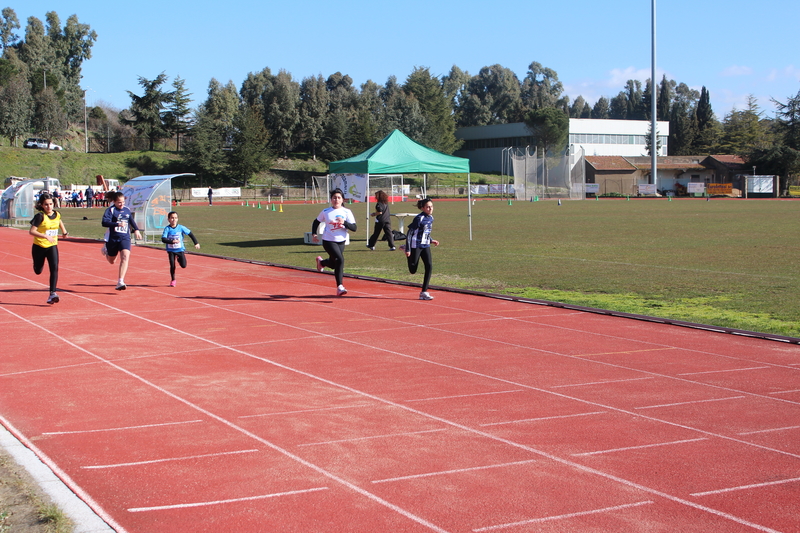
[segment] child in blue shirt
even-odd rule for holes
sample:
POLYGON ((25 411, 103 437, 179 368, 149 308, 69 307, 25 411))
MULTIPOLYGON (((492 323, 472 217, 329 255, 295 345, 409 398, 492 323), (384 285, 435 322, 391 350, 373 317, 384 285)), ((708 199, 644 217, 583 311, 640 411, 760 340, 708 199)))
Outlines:
POLYGON ((175 273, 176 269, 176 259, 181 268, 186 268, 187 264, 185 254, 184 235, 189 236, 193 242, 196 249, 200 249, 200 244, 189 228, 182 225, 178 224, 178 214, 173 211, 168 214, 168 219, 169 225, 165 227, 162 236, 162 240, 166 245, 170 266, 171 281, 169 287, 176 287, 175 273))

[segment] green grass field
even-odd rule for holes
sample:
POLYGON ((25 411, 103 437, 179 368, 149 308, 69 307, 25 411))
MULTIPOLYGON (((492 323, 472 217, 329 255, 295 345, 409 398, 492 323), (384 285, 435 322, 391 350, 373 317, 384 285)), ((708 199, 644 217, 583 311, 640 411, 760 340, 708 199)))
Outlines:
MULTIPOLYGON (((494 292, 775 334, 800 336, 800 283, 795 272, 797 248, 794 238, 800 202, 777 200, 627 200, 571 201, 514 202, 478 200, 472 208, 472 241, 469 237, 468 203, 461 201, 435 201, 434 237, 442 243, 434 252, 434 285, 494 292)), ((324 204, 288 204, 281 212, 240 206, 185 206, 178 208, 181 223, 192 229, 202 244, 201 252, 313 268, 315 256, 322 253, 321 247, 303 244, 302 237, 324 204)), ((392 279, 421 282, 421 275, 409 276, 401 251, 390 252, 382 241, 373 253, 364 246, 372 227, 363 204, 352 204, 360 228, 346 251, 346 272, 392 279)), ((101 238, 103 231, 100 226, 101 210, 63 209, 67 229, 75 236, 101 238)), ((411 202, 391 206, 392 212, 418 212, 411 202)))

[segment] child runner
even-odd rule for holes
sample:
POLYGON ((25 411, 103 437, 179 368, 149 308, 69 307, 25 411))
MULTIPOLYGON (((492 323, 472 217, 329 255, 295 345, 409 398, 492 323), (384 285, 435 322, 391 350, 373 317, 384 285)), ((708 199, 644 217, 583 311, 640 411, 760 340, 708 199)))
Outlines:
POLYGON ((383 231, 388 241, 388 245, 391 251, 395 251, 394 241, 391 226, 391 222, 387 194, 382 190, 375 193, 376 201, 375 211, 372 215, 376 217, 373 234, 368 241, 367 248, 374 251, 374 248, 381 231, 383 231))
POLYGON ((52 195, 46 192, 41 192, 35 207, 39 211, 31 221, 30 235, 34 237, 32 248, 33 268, 36 275, 42 274, 45 260, 47 260, 50 272, 49 285, 50 294, 47 303, 51 305, 60 302, 57 294, 58 266, 58 233, 60 228, 63 238, 68 235, 60 215, 54 208, 54 199, 52 195))
POLYGON ((408 227, 406 244, 403 248, 407 257, 409 273, 416 274, 418 266, 421 257, 425 269, 422 291, 419 296, 419 300, 432 300, 433 296, 429 294, 428 288, 432 271, 432 259, 430 245, 439 246, 439 241, 430 238, 434 219, 432 215, 433 205, 431 198, 426 198, 417 202, 417 206, 422 212, 416 216, 408 227))
POLYGON ((348 293, 343 284, 344 258, 343 254, 347 236, 347 231, 357 231, 357 225, 352 211, 343 207, 344 195, 341 189, 336 188, 331 193, 330 198, 331 206, 323 210, 314 221, 312 225, 312 233, 316 236, 319 223, 325 224, 322 236, 324 249, 329 255, 329 259, 324 259, 320 256, 316 257, 317 269, 321 273, 325 267, 333 268, 337 285, 337 297, 348 293))
POLYGON ((166 245, 170 266, 170 272, 171 278, 170 287, 176 287, 175 273, 176 269, 176 259, 181 268, 186 268, 187 264, 185 254, 184 235, 188 235, 194 243, 195 249, 200 249, 200 245, 191 230, 182 225, 178 224, 178 214, 173 211, 168 214, 168 219, 169 225, 166 226, 162 234, 162 240, 166 245))
POLYGON ((122 257, 119 266, 119 278, 115 289, 119 291, 127 289, 124 279, 127 271, 131 249, 130 229, 132 228, 136 239, 141 239, 141 235, 132 213, 129 208, 125 207, 125 197, 122 192, 118 191, 109 195, 112 205, 105 210, 102 220, 102 226, 108 228, 108 234, 107 241, 103 249, 103 253, 110 264, 114 264, 118 255, 122 257))

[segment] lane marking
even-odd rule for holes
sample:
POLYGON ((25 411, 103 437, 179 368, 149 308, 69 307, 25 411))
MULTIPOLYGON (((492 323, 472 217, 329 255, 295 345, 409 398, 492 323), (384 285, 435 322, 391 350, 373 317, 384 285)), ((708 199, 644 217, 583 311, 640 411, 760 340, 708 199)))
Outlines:
POLYGON ((142 465, 185 460, 230 455, 258 452, 260 450, 254 449, 249 450, 245 450, 226 452, 222 452, 196 455, 179 457, 158 459, 134 462, 122 463, 105 465, 83 466, 79 468, 88 469, 102 469, 142 465))
POLYGON ((758 367, 740 368, 734 369, 718 370, 704 371, 700 372, 682 373, 676 375, 682 376, 701 375, 707 374, 737 372, 754 370, 763 369, 774 368, 770 366, 760 366, 758 367))
POLYGON ((412 475, 389 478, 378 480, 373 480, 372 483, 376 484, 414 479, 459 473, 482 470, 508 467, 533 463, 539 461, 536 459, 527 460, 498 464, 464 468, 434 472, 412 475))
POLYGON ((412 432, 407 432, 360 437, 348 439, 343 439, 299 444, 296 446, 300 447, 324 445, 347 442, 355 442, 367 440, 381 439, 402 436, 406 436, 439 432, 447 431, 447 428, 439 428, 441 429, 424 430, 412 432))
POLYGON ((499 422, 479 424, 480 427, 485 427, 520 423, 541 421, 548 420, 563 419, 575 417, 589 416, 593 415, 606 413, 608 411, 594 411, 592 412, 571 414, 569 415, 562 415, 543 417, 523 419, 499 422))
POLYGON ((548 387, 551 389, 565 388, 572 387, 579 387, 597 385, 603 385, 613 383, 621 383, 637 381, 655 379, 653 376, 634 378, 615 380, 600 381, 594 382, 579 383, 559 385, 548 387))
POLYGON ((564 519, 595 514, 599 514, 647 505, 654 504, 653 500, 644 501, 599 509, 552 516, 532 519, 474 529, 472 531, 477 533, 485 531, 489 531, 508 528, 523 525, 564 519))
POLYGON ((792 390, 789 390, 773 392, 767 393, 771 395, 778 394, 787 394, 800 392, 800 389, 796 389, 792 390))
POLYGON ((745 490, 755 488, 759 488, 796 482, 800 482, 800 477, 796 478, 793 478, 755 484, 745 485, 710 491, 694 493, 690 495, 696 497, 742 490, 745 490))
POLYGON ((588 456, 619 452, 620 451, 625 451, 643 449, 667 446, 708 440, 708 438, 704 437, 702 438, 688 439, 682 440, 659 443, 611 449, 580 453, 572 454, 572 456, 588 456))
POLYGON ((750 435, 754 434, 774 432, 787 430, 800 429, 800 426, 789 426, 787 427, 783 427, 752 431, 739 433, 739 435, 750 435))
POLYGON ((81 430, 64 431, 54 432, 45 432, 41 435, 60 435, 79 434, 103 432, 123 431, 147 428, 168 426, 186 424, 202 423, 205 420, 192 420, 190 421, 183 421, 163 423, 111 428, 105 428, 81 430))
POLYGON ((411 399, 403 400, 408 403, 439 400, 459 398, 472 397, 492 395, 503 394, 515 393, 520 392, 525 392, 525 389, 516 389, 514 390, 500 391, 480 393, 447 396, 427 398, 411 399))
POLYGON ((203 502, 199 502, 148 507, 130 508, 126 510, 132 513, 177 509, 209 506, 272 498, 300 494, 329 490, 327 486, 308 489, 282 492, 256 496, 203 502))
POLYGON ((680 402, 665 404, 661 404, 648 406, 634 407, 634 409, 650 409, 666 407, 670 407, 684 405, 697 404, 715 402, 733 400, 746 398, 746 396, 734 396, 732 397, 720 398, 680 402))
POLYGON ((346 406, 342 406, 319 408, 299 410, 268 413, 245 415, 238 416, 237 418, 242 419, 271 416, 279 416, 291 414, 307 413, 345 409, 351 409, 374 406, 374 404, 362 403, 364 404, 358 404, 346 406))

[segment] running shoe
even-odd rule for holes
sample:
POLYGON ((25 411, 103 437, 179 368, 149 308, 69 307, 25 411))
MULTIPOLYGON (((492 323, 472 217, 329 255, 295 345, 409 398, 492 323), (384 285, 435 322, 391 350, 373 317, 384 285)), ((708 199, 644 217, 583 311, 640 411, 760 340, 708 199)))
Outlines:
POLYGON ((100 251, 101 253, 104 257, 108 255, 107 249, 105 245, 104 243, 100 251))
POLYGON ((175 287, 176 285, 176 280, 172 280, 169 285, 171 287, 175 287))
POLYGON ((366 247, 370 250, 374 251, 375 250, 374 246, 366 245, 366 247))
POLYGON ((394 251, 397 249, 394 247, 390 247, 390 251, 394 251))
POLYGON ((60 300, 58 295, 54 292, 52 292, 49 297, 47 301, 47 304, 51 304, 51 305, 59 302, 60 300))
POLYGON ((433 300, 434 298, 433 296, 428 293, 430 292, 424 291, 419 294, 419 299, 422 300, 433 300))
POLYGON ((346 294, 347 292, 346 288, 342 285, 339 285, 337 289, 337 296, 342 296, 346 294))
POLYGON ((323 259, 321 256, 317 256, 316 259, 316 267, 318 272, 323 272, 324 267, 322 264, 323 259))
POLYGON ((123 282, 118 282, 117 286, 116 284, 115 290, 120 291, 126 290, 126 284, 123 282))

